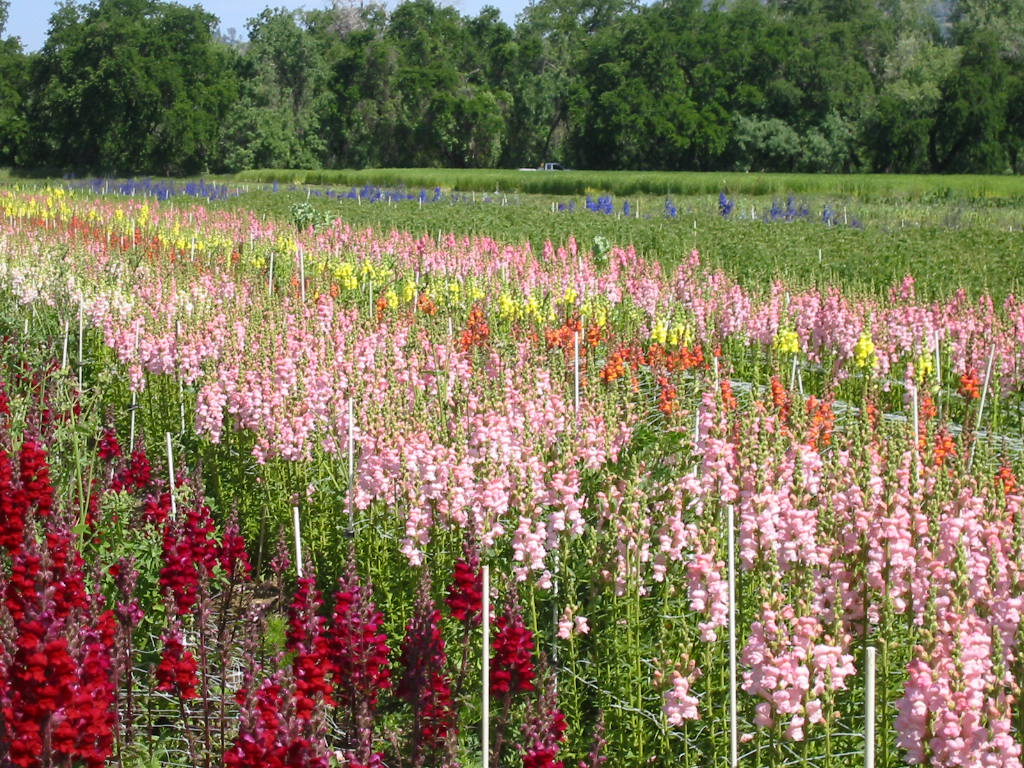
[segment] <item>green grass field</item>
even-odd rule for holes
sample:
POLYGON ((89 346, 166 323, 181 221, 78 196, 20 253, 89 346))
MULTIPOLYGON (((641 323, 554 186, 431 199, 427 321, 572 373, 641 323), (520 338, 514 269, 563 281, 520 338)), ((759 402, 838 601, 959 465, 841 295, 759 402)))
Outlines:
MULTIPOLYGON (((614 215, 586 211, 583 195, 515 194, 466 195, 462 202, 418 205, 415 201, 370 204, 353 200, 330 200, 310 194, 310 188, 251 191, 223 205, 252 207, 283 219, 291 216, 292 205, 307 203, 326 217, 340 217, 353 226, 406 230, 433 235, 450 232, 462 235, 480 235, 511 242, 530 241, 537 250, 547 239, 559 245, 572 236, 588 248, 598 236, 620 245, 631 245, 670 268, 696 246, 707 264, 719 267, 752 289, 767 288, 772 279, 784 279, 797 285, 839 286, 848 291, 880 295, 909 273, 916 277, 920 297, 940 299, 962 288, 973 297, 986 293, 999 303, 1024 285, 1024 204, 1010 203, 1011 185, 963 180, 962 192, 978 195, 973 199, 924 194, 925 184, 912 188, 906 176, 906 196, 884 198, 880 177, 871 177, 873 194, 858 196, 839 192, 848 177, 803 177, 795 180, 820 188, 806 193, 785 184, 792 177, 771 177, 770 184, 781 190, 778 194, 729 193, 736 206, 727 220, 719 214, 717 191, 686 195, 613 197, 614 215), (809 212, 805 220, 763 221, 774 202, 784 206, 789 195, 809 212), (827 205, 837 224, 828 227, 821 219, 827 205), (666 198, 676 207, 676 217, 666 215, 666 198), (576 211, 557 210, 574 202, 576 211), (628 200, 631 215, 621 213, 628 200)), ((884 190, 894 196, 896 186, 884 190)))
POLYGON ((1024 178, 1017 176, 848 174, 844 175, 798 174, 598 171, 530 172, 513 170, 427 169, 303 170, 266 169, 243 172, 228 178, 249 183, 272 182, 335 185, 404 185, 410 187, 441 187, 467 191, 557 195, 582 195, 589 191, 620 196, 653 195, 716 195, 725 188, 731 194, 754 196, 795 194, 820 196, 827 195, 851 197, 866 201, 914 201, 967 200, 999 201, 1009 204, 1024 201, 1024 178))

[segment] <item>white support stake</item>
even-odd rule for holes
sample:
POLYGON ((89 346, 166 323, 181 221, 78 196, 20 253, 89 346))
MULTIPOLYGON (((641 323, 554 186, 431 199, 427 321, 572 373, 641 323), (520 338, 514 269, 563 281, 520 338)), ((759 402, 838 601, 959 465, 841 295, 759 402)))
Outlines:
POLYGON ((165 432, 170 492, 171 512, 171 519, 176 521, 177 517, 176 490, 176 478, 174 466, 172 441, 171 434, 165 432))
POLYGON ((296 571, 299 578, 303 577, 301 538, 299 508, 296 504, 293 508, 294 541, 295 545, 296 571))
POLYGON ((84 384, 83 385, 84 378, 83 371, 84 365, 83 342, 83 330, 84 326, 83 309, 81 304, 79 304, 78 319, 78 376, 79 390, 82 391, 84 384))
POLYGON ((728 582, 729 604, 729 678, 730 756, 730 768, 735 768, 738 763, 738 717, 737 694, 736 605, 735 560, 735 510, 733 505, 728 505, 728 582))
POLYGON ((580 405, 580 362, 579 358, 580 346, 580 341, 579 332, 574 332, 574 413, 578 416, 580 405))
POLYGON ((69 321, 65 320, 64 327, 64 333, 62 351, 61 369, 62 371, 67 369, 68 361, 69 321))
POLYGON ((348 406, 348 500, 347 498, 350 530, 354 530, 354 486, 355 482, 354 473, 354 417, 353 400, 350 393, 348 406))
POLYGON ((129 451, 129 455, 133 454, 134 452, 136 425, 136 419, 137 401, 138 393, 133 390, 132 395, 132 402, 130 408, 130 430, 129 451))
POLYGON ((482 578, 483 582, 482 595, 482 712, 481 738, 482 764, 483 768, 489 768, 489 720, 490 710, 489 687, 490 627, 490 582, 489 565, 484 564, 482 568, 482 578))
POLYGON ((865 671, 865 741, 864 768, 874 768, 875 762, 875 683, 876 647, 870 646, 866 648, 865 671))
POLYGON ((967 471, 970 472, 973 462, 977 438, 976 433, 980 429, 990 383, 995 351, 994 345, 990 350, 990 354, 987 363, 985 376, 979 406, 977 419, 974 430, 975 432, 975 438, 971 446, 970 454, 967 464, 967 471))

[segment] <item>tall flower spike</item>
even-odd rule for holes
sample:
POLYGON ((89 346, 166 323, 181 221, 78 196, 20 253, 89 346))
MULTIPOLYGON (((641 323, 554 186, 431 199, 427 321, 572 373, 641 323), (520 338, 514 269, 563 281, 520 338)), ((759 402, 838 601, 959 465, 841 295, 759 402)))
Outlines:
POLYGON ((532 653, 534 649, 533 634, 525 625, 519 607, 510 602, 502 615, 498 616, 495 622, 495 632, 492 645, 493 653, 490 663, 490 686, 492 694, 523 692, 533 690, 534 668, 532 653))
POLYGON ((466 560, 460 560, 456 562, 454 567, 453 582, 446 600, 452 618, 465 623, 479 624, 481 619, 483 591, 483 580, 478 557, 471 553, 466 560))
POLYGON ((372 715, 376 708, 378 693, 391 687, 388 659, 389 652, 387 637, 383 630, 383 615, 376 609, 369 586, 362 584, 353 568, 339 582, 339 590, 336 594, 332 622, 328 633, 329 651, 334 673, 334 696, 338 707, 351 709, 354 721, 361 709, 372 715))
POLYGON ((155 672, 157 683, 156 690, 171 693, 184 700, 198 698, 196 688, 199 683, 197 675, 197 663, 193 654, 184 645, 180 629, 174 627, 165 632, 163 639, 164 646, 161 660, 155 672))
POLYGON ((408 750, 411 764, 417 766, 436 764, 442 755, 448 735, 456 728, 456 719, 450 683, 444 670, 447 663, 444 641, 440 631, 440 613, 435 607, 430 595, 430 579, 425 573, 420 585, 413 616, 408 625, 401 651, 401 663, 404 669, 396 691, 397 696, 412 706, 414 723, 408 750))
POLYGON ((543 683, 528 704, 526 719, 523 728, 523 741, 517 750, 522 754, 523 768, 563 768, 563 761, 558 759, 560 745, 564 742, 567 726, 564 714, 557 708, 557 685, 553 675, 545 667, 541 675, 543 683))

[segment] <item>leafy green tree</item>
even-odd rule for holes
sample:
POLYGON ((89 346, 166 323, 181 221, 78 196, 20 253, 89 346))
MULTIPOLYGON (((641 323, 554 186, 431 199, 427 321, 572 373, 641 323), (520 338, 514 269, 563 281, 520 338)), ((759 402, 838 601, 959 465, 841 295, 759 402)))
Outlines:
POLYGON ((27 128, 25 123, 23 107, 23 95, 27 79, 27 58, 22 54, 20 42, 17 38, 4 38, 9 6, 8 0, 0 0, 0 165, 9 165, 15 161, 18 149, 24 139, 27 128))
POLYGON ((584 66, 584 80, 588 96, 585 117, 576 127, 573 137, 584 165, 595 168, 622 167, 642 169, 687 167, 688 149, 705 134, 702 107, 696 99, 690 81, 695 69, 689 60, 694 41, 686 31, 700 25, 701 7, 691 0, 671 0, 623 17, 619 24, 599 35, 584 66))
POLYGON ((249 38, 240 67, 240 97, 226 115, 221 137, 224 162, 231 169, 260 167, 275 168, 311 168, 320 166, 326 147, 321 125, 329 100, 327 89, 328 70, 321 51, 314 38, 301 23, 299 14, 283 9, 266 9, 247 22, 249 38))
POLYGON ((1024 69, 1016 68, 1010 75, 1007 90, 1007 125, 1006 148, 1011 170, 1015 173, 1024 173, 1024 69))
POLYGON ((510 140, 520 163, 532 165, 548 160, 565 160, 580 165, 586 165, 587 150, 577 142, 575 147, 568 142, 575 126, 584 115, 588 96, 581 72, 590 48, 602 31, 616 26, 636 5, 635 0, 533 0, 519 16, 516 33, 521 53, 519 69, 526 74, 513 92, 513 104, 510 119, 510 140))
POLYGON ((235 96, 228 51, 213 40, 216 18, 200 9, 152 0, 100 0, 90 5, 63 4, 51 17, 50 33, 39 55, 32 60, 28 117, 30 138, 25 159, 40 165, 118 172, 192 173, 217 166, 216 137, 221 117, 235 96))
POLYGON ((921 172, 931 170, 933 164, 932 137, 936 118, 942 107, 944 97, 943 85, 957 68, 961 55, 960 50, 942 45, 920 33, 907 33, 902 36, 886 57, 876 104, 865 123, 864 142, 873 167, 880 171, 921 172))
POLYGON ((937 171, 959 173, 1002 173, 1009 168, 1009 160, 1004 143, 1008 105, 1008 74, 1006 62, 999 56, 999 41, 995 36, 979 31, 964 46, 959 67, 952 71, 944 84, 943 104, 937 115, 933 136, 933 161, 937 171))

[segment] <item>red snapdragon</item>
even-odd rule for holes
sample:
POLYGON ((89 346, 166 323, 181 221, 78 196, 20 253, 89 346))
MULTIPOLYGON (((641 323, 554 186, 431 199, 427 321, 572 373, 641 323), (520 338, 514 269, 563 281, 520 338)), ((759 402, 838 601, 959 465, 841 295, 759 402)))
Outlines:
POLYGON ((183 700, 197 698, 198 694, 196 688, 199 682, 197 675, 197 663, 192 653, 184 647, 180 630, 172 629, 163 635, 164 646, 161 660, 155 672, 157 683, 156 690, 173 693, 183 700))
POLYGON ((532 654, 534 649, 533 634, 525 625, 521 613, 511 604, 495 621, 495 632, 493 640, 493 653, 490 663, 490 689, 493 694, 502 694, 533 690, 534 668, 532 654))

